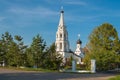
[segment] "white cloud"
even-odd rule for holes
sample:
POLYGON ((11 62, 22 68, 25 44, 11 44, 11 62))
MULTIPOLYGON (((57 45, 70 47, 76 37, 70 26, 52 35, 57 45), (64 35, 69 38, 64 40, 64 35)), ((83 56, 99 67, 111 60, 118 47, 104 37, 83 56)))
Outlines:
MULTIPOLYGON (((42 7, 38 6, 40 7, 28 8, 21 7, 15 6, 17 7, 13 6, 11 7, 7 10, 7 14, 11 15, 9 16, 6 15, 6 19, 8 23, 6 24, 10 25, 22 28, 26 27, 30 27, 34 25, 36 25, 37 28, 39 22, 39 27, 40 25, 43 26, 47 23, 51 23, 49 22, 55 21, 56 16, 58 16, 59 12, 55 11, 45 7, 42 7), (11 22, 8 22, 9 21, 11 22)), ((4 23, 6 23, 5 21, 4 23)))
POLYGON ((86 2, 78 1, 69 1, 64 3, 67 3, 65 4, 77 5, 86 6, 88 4, 86 2))
POLYGON ((25 8, 21 8, 17 7, 15 8, 13 7, 8 10, 8 11, 13 13, 16 14, 21 15, 19 14, 30 15, 37 15, 38 17, 38 15, 42 17, 51 16, 57 15, 59 13, 57 12, 56 12, 47 8, 41 7, 33 8, 31 9, 27 8, 29 9, 25 8))

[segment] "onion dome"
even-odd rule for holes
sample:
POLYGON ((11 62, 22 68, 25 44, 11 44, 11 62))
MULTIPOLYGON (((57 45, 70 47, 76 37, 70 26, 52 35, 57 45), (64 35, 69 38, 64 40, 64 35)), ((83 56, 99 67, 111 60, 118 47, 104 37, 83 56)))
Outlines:
POLYGON ((79 38, 77 41, 77 44, 82 44, 82 42, 79 38))
POLYGON ((61 13, 64 13, 63 9, 62 11, 61 9, 61 13))

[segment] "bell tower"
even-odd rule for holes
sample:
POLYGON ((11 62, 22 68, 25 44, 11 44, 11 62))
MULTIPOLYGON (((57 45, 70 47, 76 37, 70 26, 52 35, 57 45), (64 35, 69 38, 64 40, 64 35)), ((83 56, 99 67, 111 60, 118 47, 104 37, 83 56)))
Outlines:
POLYGON ((58 26, 58 29, 56 33, 56 43, 55 41, 56 47, 56 51, 61 54, 64 58, 66 57, 66 53, 70 52, 69 51, 69 47, 68 34, 64 21, 64 14, 63 7, 60 12, 60 18, 58 26))

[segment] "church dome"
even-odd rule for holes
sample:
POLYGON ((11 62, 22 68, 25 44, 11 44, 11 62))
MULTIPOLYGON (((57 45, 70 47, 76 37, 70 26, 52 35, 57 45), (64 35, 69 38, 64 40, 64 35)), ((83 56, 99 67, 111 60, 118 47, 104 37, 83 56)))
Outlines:
POLYGON ((82 44, 82 42, 79 38, 77 41, 77 44, 82 44))
POLYGON ((63 9, 62 11, 61 9, 61 13, 64 13, 63 9))

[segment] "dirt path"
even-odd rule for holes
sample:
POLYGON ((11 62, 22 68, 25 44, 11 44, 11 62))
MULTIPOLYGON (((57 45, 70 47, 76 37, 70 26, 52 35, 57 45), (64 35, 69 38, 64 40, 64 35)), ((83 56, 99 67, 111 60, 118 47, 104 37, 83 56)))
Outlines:
POLYGON ((87 78, 79 78, 67 79, 60 79, 63 80, 109 80, 107 79, 111 78, 115 76, 108 76, 106 77, 99 77, 87 78))
POLYGON ((33 72, 29 71, 31 72, 27 71, 23 71, 17 70, 6 69, 0 68, 0 80, 107 80, 107 79, 115 76, 118 74, 108 73, 103 73, 89 74, 85 74, 71 73, 66 73, 52 72, 35 72, 31 71, 33 72))

